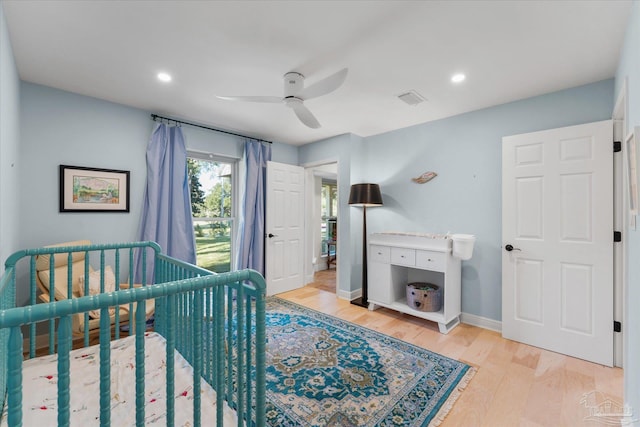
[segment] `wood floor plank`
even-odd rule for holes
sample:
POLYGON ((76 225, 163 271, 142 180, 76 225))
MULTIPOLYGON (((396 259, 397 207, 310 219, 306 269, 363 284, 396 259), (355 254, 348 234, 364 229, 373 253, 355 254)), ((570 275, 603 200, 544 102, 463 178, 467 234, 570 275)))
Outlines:
POLYGON ((534 373, 533 369, 514 363, 510 363, 503 368, 507 370, 503 376, 494 395, 494 398, 483 420, 482 425, 487 427, 504 426, 517 426, 524 419, 523 414, 527 406, 527 401, 533 381, 534 373))
POLYGON ((542 375, 536 375, 536 371, 534 371, 534 379, 527 398, 527 404, 522 414, 523 419, 535 424, 544 425, 554 425, 561 416, 564 397, 557 394, 556 391, 564 387, 564 377, 561 366, 554 370, 548 370, 542 375))
POLYGON ((497 332, 462 324, 455 328, 448 335, 440 334, 435 323, 386 309, 370 311, 341 299, 327 289, 335 289, 335 270, 317 273, 315 282, 304 287, 278 296, 296 303, 381 332, 454 359, 460 360, 476 368, 477 372, 440 427, 476 426, 501 427, 521 426, 526 427, 567 427, 591 425, 585 418, 589 413, 588 405, 595 399, 609 399, 614 402, 623 402, 623 371, 618 368, 610 368, 505 339, 497 332))
MULTIPOLYGON (((581 373, 573 369, 564 369, 565 383, 562 408, 560 418, 562 425, 572 426, 585 425, 585 418, 588 414, 588 409, 590 402, 582 403, 590 393, 596 391, 595 386, 595 381, 593 377, 590 373, 581 373)), ((622 392, 619 397, 621 402, 622 392)))
POLYGON ((502 380, 502 375, 497 375, 490 370, 480 368, 477 371, 470 384, 458 400, 445 420, 444 425, 459 426, 480 426, 485 418, 488 411, 492 404, 497 389, 502 380))
POLYGON ((468 347, 464 354, 460 357, 471 364, 481 365, 489 356, 493 347, 498 341, 502 339, 499 334, 493 331, 485 330, 479 328, 475 328, 480 331, 473 342, 468 347))

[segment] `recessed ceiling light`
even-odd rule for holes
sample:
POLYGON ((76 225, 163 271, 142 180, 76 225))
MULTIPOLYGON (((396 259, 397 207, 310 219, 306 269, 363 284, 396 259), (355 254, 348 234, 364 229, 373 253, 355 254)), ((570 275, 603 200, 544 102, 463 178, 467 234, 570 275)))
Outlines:
POLYGON ((157 74, 158 81, 159 80, 163 82, 169 82, 173 79, 172 78, 169 74, 164 72, 161 72, 157 74))
POLYGON ((466 76, 465 75, 461 73, 456 73, 458 74, 454 74, 451 78, 451 81, 454 83, 459 83, 465 80, 466 78, 466 76))

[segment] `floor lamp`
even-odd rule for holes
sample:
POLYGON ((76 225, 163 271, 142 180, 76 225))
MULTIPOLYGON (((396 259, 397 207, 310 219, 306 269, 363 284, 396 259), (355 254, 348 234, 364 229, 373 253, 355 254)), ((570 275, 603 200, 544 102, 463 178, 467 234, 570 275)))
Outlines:
POLYGON ((363 255, 362 266, 362 296, 350 302, 353 304, 364 307, 368 307, 367 282, 367 241, 366 218, 366 207, 379 206, 383 205, 380 189, 378 184, 367 183, 353 184, 350 190, 349 205, 354 206, 361 206, 363 209, 363 244, 362 251, 363 255))

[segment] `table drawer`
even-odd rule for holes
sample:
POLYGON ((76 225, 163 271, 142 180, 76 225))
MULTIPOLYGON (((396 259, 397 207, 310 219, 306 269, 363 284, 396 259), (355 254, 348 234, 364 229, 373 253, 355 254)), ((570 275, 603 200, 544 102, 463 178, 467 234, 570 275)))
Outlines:
POLYGON ((391 248, 391 263, 394 264, 401 265, 414 266, 416 261, 416 252, 414 249, 396 248, 391 248))
POLYGON ((370 248, 369 260, 375 262, 386 263, 390 263, 390 247, 384 246, 371 245, 370 248))
POLYGON ((416 258, 415 265, 418 267, 429 270, 436 271, 445 272, 446 270, 447 254, 443 252, 434 252, 430 251, 416 250, 416 258))

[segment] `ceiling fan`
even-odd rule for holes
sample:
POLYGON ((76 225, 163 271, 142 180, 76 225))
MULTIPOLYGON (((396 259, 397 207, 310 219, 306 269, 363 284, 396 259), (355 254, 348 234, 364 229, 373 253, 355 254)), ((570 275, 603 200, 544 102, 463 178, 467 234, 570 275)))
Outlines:
POLYGON ((304 75, 297 72, 289 72, 284 75, 284 97, 270 96, 216 96, 217 98, 226 100, 271 103, 282 103, 291 108, 302 123, 311 128, 319 128, 321 125, 308 108, 304 105, 304 101, 324 95, 334 91, 342 85, 346 78, 349 69, 345 68, 307 87, 304 87, 304 75))

